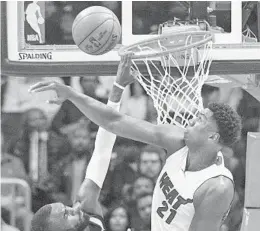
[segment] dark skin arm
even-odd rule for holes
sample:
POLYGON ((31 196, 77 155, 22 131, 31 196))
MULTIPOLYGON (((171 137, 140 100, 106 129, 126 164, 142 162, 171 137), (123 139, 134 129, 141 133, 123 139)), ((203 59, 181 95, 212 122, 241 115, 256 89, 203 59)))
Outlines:
MULTIPOLYGON (((71 88, 62 84, 51 82, 45 82, 34 85, 30 90, 33 92, 38 92, 50 90, 54 90, 57 94, 58 98, 50 101, 50 103, 54 103, 59 104, 68 99, 81 110, 83 114, 95 123, 108 131, 120 136, 145 143, 155 145, 167 150, 168 153, 171 154, 183 147, 185 144, 183 139, 184 135, 184 129, 178 127, 173 125, 155 125, 151 123, 131 117, 116 111, 104 104, 88 96, 76 92, 71 88)), ((117 82, 123 86, 127 86, 132 78, 130 75, 130 61, 120 63, 123 65, 119 65, 118 72, 123 73, 123 74, 117 76, 117 82)))
POLYGON ((194 198, 195 215, 194 216, 188 231, 219 231, 222 221, 223 217, 230 207, 234 194, 234 187, 232 181, 226 177, 222 176, 219 176, 208 180, 202 185, 198 189, 195 193, 194 198))

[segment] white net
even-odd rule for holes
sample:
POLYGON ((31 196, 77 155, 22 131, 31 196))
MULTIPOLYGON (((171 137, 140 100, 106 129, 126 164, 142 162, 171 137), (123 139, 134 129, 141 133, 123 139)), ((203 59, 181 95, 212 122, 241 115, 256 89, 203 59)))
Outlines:
POLYGON ((201 90, 204 83, 208 76, 211 62, 210 52, 212 48, 212 41, 210 40, 198 46, 191 46, 197 41, 201 40, 208 35, 199 36, 191 35, 182 36, 176 36, 172 39, 164 40, 157 39, 148 43, 139 44, 129 49, 136 54, 147 54, 140 58, 133 58, 131 70, 135 77, 143 87, 147 93, 152 99, 158 114, 157 121, 160 124, 174 124, 181 127, 185 127, 188 125, 188 121, 193 117, 203 108, 203 104, 201 94, 201 90), (190 47, 186 49, 172 53, 167 51, 181 46, 190 47), (178 76, 176 76, 176 70, 174 73, 173 68, 178 70, 178 76), (150 54, 157 54, 151 58, 150 54))
POLYGON ((257 37, 250 28, 249 26, 246 26, 246 28, 242 33, 242 42, 244 43, 249 42, 253 43, 251 42, 257 43, 257 37))

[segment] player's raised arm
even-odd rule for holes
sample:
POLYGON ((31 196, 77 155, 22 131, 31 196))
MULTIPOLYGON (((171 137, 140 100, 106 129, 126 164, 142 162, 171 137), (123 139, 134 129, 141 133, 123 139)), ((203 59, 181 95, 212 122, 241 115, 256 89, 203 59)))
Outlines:
MULTIPOLYGON (((80 206, 82 210, 86 212, 96 214, 102 216, 102 212, 101 207, 98 201, 99 195, 105 179, 108 170, 112 152, 116 137, 113 133, 107 131, 103 128, 99 127, 96 137, 94 151, 91 158, 90 162, 87 168, 86 173, 85 179, 81 185, 75 202, 74 207, 80 206)), ((116 111, 119 111, 121 98, 123 91, 118 88, 113 88, 110 95, 107 105, 112 108, 116 111)))
MULTIPOLYGON (((184 130, 178 127, 171 125, 157 125, 122 114, 116 111, 110 107, 88 96, 76 92, 71 88, 62 84, 51 82, 42 82, 31 87, 30 92, 39 92, 48 90, 52 90, 56 91, 58 98, 49 102, 52 103, 60 103, 67 99, 74 103, 84 114, 88 118, 98 125, 111 132, 119 136, 158 146, 165 149, 170 153, 172 153, 184 146, 183 138, 184 130)), ((118 68, 117 81, 118 84, 124 87, 131 82, 130 71, 130 58, 128 54, 121 61, 118 68)))

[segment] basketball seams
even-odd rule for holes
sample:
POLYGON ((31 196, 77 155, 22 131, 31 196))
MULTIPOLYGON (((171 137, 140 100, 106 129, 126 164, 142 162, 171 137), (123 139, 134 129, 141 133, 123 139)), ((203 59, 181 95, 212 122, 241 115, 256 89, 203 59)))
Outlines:
POLYGON ((111 37, 112 36, 115 25, 114 15, 113 17, 113 26, 111 31, 110 34, 107 39, 104 43, 99 49, 95 51, 95 53, 102 49, 107 43, 111 37))
POLYGON ((108 19, 107 19, 103 22, 97 27, 92 30, 79 44, 77 45, 79 46, 93 33, 96 29, 103 25, 106 21, 112 20, 114 20, 110 18, 108 19))
POLYGON ((72 32, 73 38, 77 46, 84 52, 91 55, 100 55, 106 53, 114 48, 118 41, 122 33, 121 26, 117 17, 112 11, 107 8, 101 7, 97 7, 92 9, 94 10, 85 11, 86 9, 77 16, 72 27, 72 32), (101 10, 104 9, 104 11, 101 10), (114 24, 117 23, 117 25, 114 24))
POLYGON ((105 14, 112 15, 114 19, 114 15, 110 14, 112 13, 106 12, 94 12, 86 15, 84 15, 88 17, 83 17, 82 15, 78 22, 74 25, 73 24, 72 31, 72 35, 77 25, 84 19, 85 19, 90 16, 94 14, 105 14))
MULTIPOLYGON (((118 20, 116 15, 114 13, 113 18, 113 27, 111 31, 111 33, 105 44, 103 46, 108 42, 111 37, 113 33, 115 26, 115 22, 120 30, 119 38, 120 36, 121 38, 122 31, 121 30, 121 26, 119 20, 118 20)), ((99 51, 101 49, 100 47, 99 51)), ((101 53, 97 54, 100 55, 100 54, 101 53)))

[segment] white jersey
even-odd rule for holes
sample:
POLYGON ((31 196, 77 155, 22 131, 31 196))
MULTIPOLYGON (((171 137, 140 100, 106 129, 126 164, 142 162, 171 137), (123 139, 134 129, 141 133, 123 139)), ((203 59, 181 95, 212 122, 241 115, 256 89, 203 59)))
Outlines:
POLYGON ((185 171, 187 155, 188 155, 188 147, 186 146, 179 150, 168 158, 159 176, 154 190, 152 208, 151 222, 152 231, 188 231, 190 225, 194 215, 195 211, 193 203, 193 197, 196 190, 207 180, 214 177, 222 175, 227 177, 234 181, 231 173, 224 165, 224 160, 221 152, 217 154, 222 157, 222 163, 219 165, 214 164, 200 171, 193 172, 185 171))

